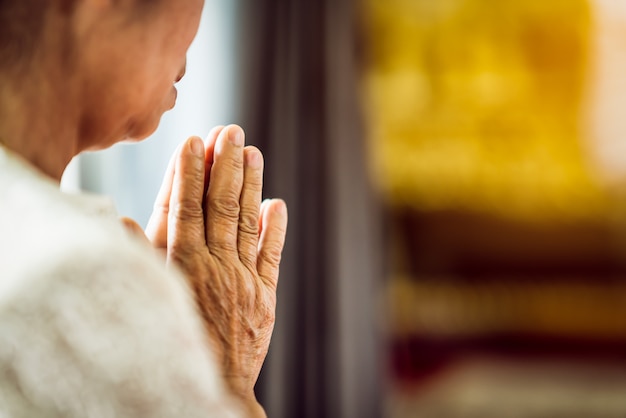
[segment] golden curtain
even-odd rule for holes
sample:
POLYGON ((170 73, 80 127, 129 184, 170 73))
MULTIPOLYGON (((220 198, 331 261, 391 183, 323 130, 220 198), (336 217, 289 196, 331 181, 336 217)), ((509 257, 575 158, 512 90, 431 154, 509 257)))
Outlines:
POLYGON ((404 205, 423 210, 456 209, 482 212, 521 219, 569 218, 574 219, 603 216, 612 200, 595 179, 586 159, 581 124, 581 112, 587 81, 591 27, 590 8, 586 0, 498 0, 364 0, 366 36, 366 69, 364 83, 370 139, 370 156, 375 180, 391 205, 404 205))

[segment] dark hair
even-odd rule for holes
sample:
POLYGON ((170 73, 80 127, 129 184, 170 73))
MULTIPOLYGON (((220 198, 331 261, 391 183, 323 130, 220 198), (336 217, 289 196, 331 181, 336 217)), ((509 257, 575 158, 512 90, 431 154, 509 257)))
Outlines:
POLYGON ((45 0, 0 0, 0 69, 4 70, 18 66, 27 62, 35 50, 38 41, 40 37, 43 24, 43 20, 47 9, 50 2, 45 0))
MULTIPOLYGON (((8 70, 18 71, 29 63, 38 46, 47 14, 52 12, 62 16, 68 16, 73 12, 78 0, 0 0, 0 73, 8 70)), ((146 18, 155 5, 160 4, 161 0, 136 0, 137 15, 146 18)))
POLYGON ((36 49, 41 37, 46 13, 52 10, 58 13, 65 14, 70 14, 77 0, 0 0, 0 70, 20 67, 29 61, 36 49))

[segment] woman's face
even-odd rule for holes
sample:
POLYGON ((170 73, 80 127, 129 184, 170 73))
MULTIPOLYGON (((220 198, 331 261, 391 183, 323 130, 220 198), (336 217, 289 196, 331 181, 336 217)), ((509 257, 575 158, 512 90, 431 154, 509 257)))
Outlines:
POLYGON ((111 6, 94 19, 95 23, 89 26, 87 40, 84 44, 78 75, 83 81, 80 91, 83 104, 80 126, 80 146, 83 150, 104 148, 122 140, 139 140, 149 135, 156 129, 163 113, 174 106, 176 98, 175 83, 184 75, 187 50, 197 31, 204 0, 129 0, 125 2, 106 2, 111 6))

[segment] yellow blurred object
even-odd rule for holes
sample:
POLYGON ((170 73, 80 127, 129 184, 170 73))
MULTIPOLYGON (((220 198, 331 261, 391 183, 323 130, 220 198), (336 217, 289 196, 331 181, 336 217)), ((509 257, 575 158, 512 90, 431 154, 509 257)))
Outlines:
POLYGON ((477 283, 459 283, 444 277, 419 281, 403 277, 394 277, 386 291, 390 309, 390 326, 394 336, 407 336, 416 335, 434 337, 466 337, 490 335, 501 333, 514 333, 585 340, 593 339, 600 341, 623 340, 626 334, 626 283, 600 284, 570 280, 546 280, 529 283, 502 280, 477 283))
POLYGON ((609 195, 595 180, 585 160, 580 133, 581 108, 588 64, 588 44, 591 31, 589 6, 586 0, 500 0, 364 0, 368 58, 364 85, 367 99, 370 146, 375 180, 392 205, 407 205, 421 210, 462 209, 524 219, 551 218, 596 218, 603 215, 612 202, 609 195))

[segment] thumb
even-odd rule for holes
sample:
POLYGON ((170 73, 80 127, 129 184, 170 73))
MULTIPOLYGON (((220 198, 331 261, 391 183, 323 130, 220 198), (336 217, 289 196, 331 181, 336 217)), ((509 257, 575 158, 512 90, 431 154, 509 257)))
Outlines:
POLYGON ((150 244, 150 241, 149 241, 140 225, 132 219, 127 217, 121 217, 120 220, 122 224, 130 235, 139 238, 142 242, 143 240, 146 244, 150 244))
POLYGON ((146 235, 154 247, 162 249, 166 249, 167 245, 167 222, 169 211, 169 207, 175 166, 182 144, 180 144, 171 157, 164 177, 156 199, 154 204, 153 211, 150 217, 145 230, 146 235))

